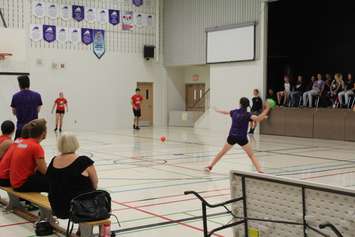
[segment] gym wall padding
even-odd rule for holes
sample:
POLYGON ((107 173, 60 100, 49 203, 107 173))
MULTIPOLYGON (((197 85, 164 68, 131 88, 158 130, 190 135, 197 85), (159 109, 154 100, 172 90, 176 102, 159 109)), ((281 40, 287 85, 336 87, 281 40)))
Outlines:
POLYGON ((347 109, 336 109, 320 108, 316 109, 302 108, 304 109, 296 108, 276 108, 271 113, 268 119, 261 124, 261 134, 268 135, 291 136, 297 137, 312 138, 329 139, 338 140, 355 141, 355 112, 347 109))

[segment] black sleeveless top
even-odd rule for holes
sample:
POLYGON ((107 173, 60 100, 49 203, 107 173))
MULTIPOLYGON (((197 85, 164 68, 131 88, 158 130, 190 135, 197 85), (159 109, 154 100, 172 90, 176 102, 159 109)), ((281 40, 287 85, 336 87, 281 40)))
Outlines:
POLYGON ((66 167, 58 169, 53 166, 53 163, 56 157, 54 157, 48 167, 47 175, 49 182, 49 194, 48 196, 54 215, 62 219, 67 219, 69 216, 70 201, 75 197, 83 193, 90 192, 94 190, 90 178, 82 175, 82 172, 86 170, 90 166, 95 163, 89 157, 85 156, 79 156, 73 163, 66 167))

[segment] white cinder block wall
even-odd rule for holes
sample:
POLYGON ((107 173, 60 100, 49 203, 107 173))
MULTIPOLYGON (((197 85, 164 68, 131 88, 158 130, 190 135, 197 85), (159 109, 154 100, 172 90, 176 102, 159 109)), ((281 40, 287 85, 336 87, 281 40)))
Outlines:
MULTIPOLYGON (((257 88, 263 93, 266 89, 265 83, 266 43, 266 28, 267 4, 259 0, 227 0, 213 1, 198 0, 192 1, 182 1, 166 0, 164 6, 164 49, 165 64, 173 66, 177 66, 206 63, 206 37, 205 30, 212 27, 251 22, 256 22, 256 61, 219 64, 210 65, 209 69, 210 93, 210 108, 217 107, 228 110, 236 107, 238 103, 239 98, 245 96, 252 98, 252 89, 257 88)), ((210 110, 203 115, 196 123, 195 127, 224 131, 229 128, 230 120, 210 110)))
MULTIPOLYGON (((160 36, 162 32, 160 25, 163 1, 157 0, 147 0, 141 8, 135 8, 130 1, 102 0, 104 1, 91 0, 71 1, 66 3, 77 4, 99 8, 106 8, 124 10, 131 10, 155 15, 157 24, 154 28, 146 29, 140 29, 130 32, 123 32, 110 25, 91 24, 87 22, 78 23, 72 20, 65 22, 60 19, 52 20, 45 18, 39 19, 31 15, 31 0, 18 0, 15 5, 13 0, 5 0, 5 4, 1 5, 7 12, 12 13, 17 9, 23 9, 16 14, 6 14, 10 29, 24 29, 27 35, 30 24, 53 24, 58 26, 77 27, 85 27, 106 30, 106 53, 101 60, 97 59, 92 52, 91 46, 52 43, 40 42, 32 42, 26 34, 26 69, 31 75, 32 88, 42 94, 44 105, 40 115, 48 120, 52 128, 54 117, 50 112, 53 102, 59 91, 63 91, 69 102, 69 113, 66 117, 66 129, 100 129, 131 128, 132 114, 130 106, 130 97, 134 92, 137 82, 154 82, 154 126, 167 126, 168 109, 180 109, 184 100, 175 96, 177 88, 173 84, 180 75, 178 71, 171 70, 167 71, 163 65, 161 56, 158 62, 151 59, 148 63, 143 57, 143 44, 150 44, 156 45, 157 52, 161 52, 162 41, 160 36), (52 69, 52 63, 65 64, 65 69, 52 69), (168 98, 168 94, 174 95, 168 98)), ((16 76, 0 76, 1 87, 0 92, 0 119, 15 119, 11 114, 9 106, 12 94, 17 90, 16 76)), ((21 39, 9 39, 15 44, 21 39)), ((63 3, 58 0, 50 2, 63 3)))

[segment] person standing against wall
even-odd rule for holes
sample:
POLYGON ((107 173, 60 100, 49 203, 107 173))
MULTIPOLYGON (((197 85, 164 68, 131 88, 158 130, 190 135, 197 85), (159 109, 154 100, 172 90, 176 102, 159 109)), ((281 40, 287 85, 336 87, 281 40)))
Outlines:
POLYGON ((59 132, 62 132, 63 122, 63 120, 65 112, 68 112, 68 102, 66 98, 64 96, 63 92, 60 92, 59 95, 60 96, 56 99, 52 108, 52 112, 53 114, 55 108, 56 110, 56 118, 55 123, 56 125, 54 130, 56 133, 59 127, 59 132))
POLYGON ((40 111, 42 104, 42 100, 40 94, 34 91, 30 90, 30 81, 29 77, 25 75, 22 75, 17 78, 18 80, 20 91, 15 94, 12 99, 11 106, 13 114, 17 117, 17 127, 15 137, 15 139, 19 138, 21 134, 21 131, 24 125, 35 119, 38 119, 38 115, 40 111))
POLYGON ((139 124, 139 120, 141 116, 141 102, 143 101, 143 97, 140 94, 140 89, 138 88, 137 87, 136 92, 131 98, 131 103, 133 111, 134 116, 134 120, 133 129, 139 130, 140 129, 139 124))

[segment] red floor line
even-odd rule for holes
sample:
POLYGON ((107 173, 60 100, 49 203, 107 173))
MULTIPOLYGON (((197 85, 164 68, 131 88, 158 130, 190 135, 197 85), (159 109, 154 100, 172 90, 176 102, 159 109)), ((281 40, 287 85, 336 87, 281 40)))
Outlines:
MULTIPOLYGON (((156 214, 152 212, 136 207, 113 200, 111 201, 113 202, 126 207, 152 216, 162 219, 166 221, 176 221, 174 220, 169 218, 162 215, 156 214)), ((176 224, 192 229, 202 232, 203 232, 203 229, 197 227, 184 223, 180 222, 176 222, 176 224)), ((214 234, 214 236, 221 237, 225 237, 222 235, 218 234, 214 234)))
MULTIPOLYGON (((177 194, 175 195, 171 195, 158 197, 151 200, 147 199, 148 200, 138 200, 126 202, 124 202, 122 203, 129 204, 143 202, 150 201, 166 199, 175 197, 186 196, 183 194, 177 194)), ((225 188, 223 189, 219 189, 203 191, 199 191, 197 192, 204 193, 216 192, 221 191, 230 190, 229 188, 225 188)))
MULTIPOLYGON (((144 205, 138 206, 137 207, 137 208, 150 207, 163 205, 168 204, 177 203, 187 201, 198 200, 195 198, 189 198, 187 199, 183 199, 171 201, 157 203, 144 205)), ((224 196, 230 195, 229 193, 227 194, 220 194, 203 197, 206 198, 210 198, 224 196)), ((123 208, 119 209, 115 209, 112 211, 121 211, 129 209, 130 208, 123 208)))
POLYGON ((306 177, 307 178, 302 178, 302 180, 305 180, 317 178, 327 177, 339 175, 345 174, 354 173, 355 171, 346 171, 348 172, 343 172, 328 174, 316 176, 306 177))
POLYGON ((20 222, 11 224, 1 225, 0 224, 0 228, 3 228, 12 226, 16 226, 26 224, 33 223, 28 221, 26 222, 20 222))

